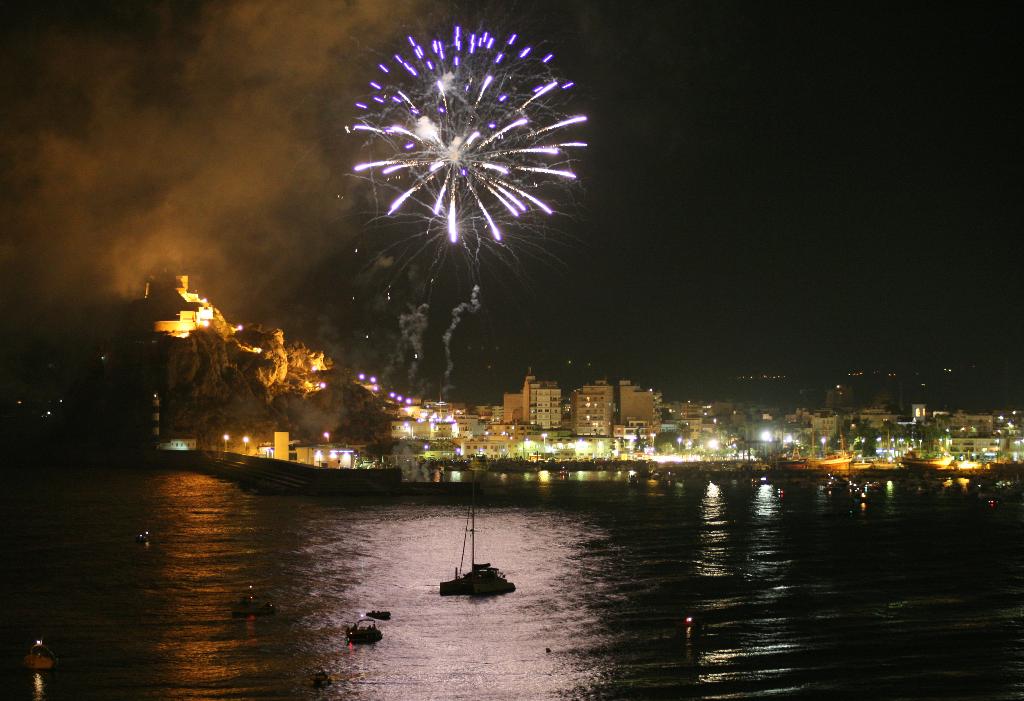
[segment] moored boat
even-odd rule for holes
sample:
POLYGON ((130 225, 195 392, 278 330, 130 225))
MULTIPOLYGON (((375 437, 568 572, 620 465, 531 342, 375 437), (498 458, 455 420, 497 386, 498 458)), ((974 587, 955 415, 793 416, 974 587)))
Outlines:
POLYGON ((49 670, 54 668, 57 664, 57 659, 53 652, 42 643, 42 640, 37 640, 23 659, 24 666, 30 669, 37 670, 49 670))
POLYGON ((849 468, 853 458, 849 453, 843 452, 838 452, 827 455, 821 458, 813 458, 807 460, 807 467, 814 469, 837 470, 849 468))
POLYGON ((272 602, 259 600, 252 592, 252 588, 250 585, 250 592, 246 595, 240 598, 232 608, 232 616, 238 618, 238 617, 251 618, 276 614, 276 608, 272 602))
POLYGON ((367 619, 361 619, 352 625, 346 627, 346 637, 349 642, 354 643, 374 643, 380 641, 383 636, 382 631, 378 629, 374 621, 367 619))
POLYGON ((953 457, 949 455, 944 455, 928 457, 920 455, 913 451, 912 450, 900 457, 900 461, 904 467, 911 468, 925 468, 938 469, 947 468, 953 463, 953 457))
POLYGON ((471 571, 461 573, 459 568, 455 569, 454 579, 441 582, 439 588, 441 596, 460 595, 493 595, 513 592, 516 588, 514 583, 508 581, 500 571, 488 563, 475 563, 475 497, 476 471, 482 469, 478 463, 473 469, 473 490, 471 508, 463 543, 463 559, 465 552, 466 537, 469 536, 471 555, 471 571))
POLYGON ((486 563, 473 563, 471 571, 460 576, 457 569, 453 580, 441 582, 440 591, 441 596, 456 595, 488 595, 515 592, 515 584, 507 580, 500 571, 486 563))

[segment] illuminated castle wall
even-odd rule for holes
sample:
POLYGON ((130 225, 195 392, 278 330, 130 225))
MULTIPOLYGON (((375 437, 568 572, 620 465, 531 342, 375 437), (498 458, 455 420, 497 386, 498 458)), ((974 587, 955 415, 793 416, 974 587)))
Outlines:
MULTIPOLYGON (((183 300, 194 308, 178 311, 178 320, 163 320, 154 322, 153 331, 163 333, 180 338, 187 338, 191 332, 202 326, 207 328, 214 317, 215 308, 205 298, 201 298, 197 293, 188 290, 188 275, 180 275, 175 277, 177 283, 176 290, 183 300)), ((146 297, 149 295, 149 287, 147 283, 146 297)))

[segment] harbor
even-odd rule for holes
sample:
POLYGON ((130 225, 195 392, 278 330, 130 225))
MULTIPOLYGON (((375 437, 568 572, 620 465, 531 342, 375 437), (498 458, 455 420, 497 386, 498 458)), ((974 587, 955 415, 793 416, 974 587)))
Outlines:
POLYGON ((882 485, 863 508, 829 495, 826 486, 753 481, 746 475, 713 481, 589 480, 487 472, 477 508, 477 561, 498 564, 517 590, 494 598, 439 596, 439 582, 449 579, 459 557, 469 502, 396 496, 347 498, 252 494, 221 478, 195 471, 89 468, 78 472, 42 468, 18 473, 0 503, 13 524, 0 537, 8 562, 1 593, 10 605, 2 653, 19 663, 30 643, 41 638, 60 660, 55 672, 31 673, 12 663, 0 671, 0 682, 15 697, 52 699, 90 697, 207 699, 228 689, 242 697, 309 698, 317 670, 331 676, 331 693, 357 699, 478 699, 481 675, 495 698, 682 698, 859 693, 895 698, 934 692, 970 701, 1003 697, 1014 688, 1022 641, 1017 620, 1020 586, 1012 573, 1024 564, 1011 533, 1024 515, 1021 501, 1005 500, 994 509, 958 486, 925 491, 899 478, 882 485), (380 642, 347 646, 345 628, 375 609, 389 610, 380 642), (251 620, 232 616, 232 608, 249 586, 277 612, 251 620), (887 669, 885 676, 835 676, 838 661, 853 668, 887 669), (686 636, 687 615, 704 623, 701 636, 686 636), (150 532, 148 545, 133 542, 142 529, 150 532))

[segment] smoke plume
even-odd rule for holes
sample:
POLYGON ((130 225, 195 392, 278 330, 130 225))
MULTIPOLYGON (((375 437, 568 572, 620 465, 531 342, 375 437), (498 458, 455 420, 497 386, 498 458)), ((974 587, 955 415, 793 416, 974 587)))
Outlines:
POLYGON ((324 261, 347 254, 355 223, 345 222, 356 139, 346 139, 344 125, 351 120, 353 96, 366 89, 365 80, 377 48, 397 42, 403 22, 421 13, 418 0, 313 0, 289 4, 264 0, 229 0, 192 3, 61 3, 0 7, 0 145, 0 268, 0 294, 11 322, 31 332, 77 322, 89 304, 140 295, 146 273, 158 269, 189 273, 221 307, 256 318, 284 306, 318 276, 324 261))
POLYGON ((423 358, 423 338, 428 326, 428 319, 429 305, 424 303, 399 316, 399 326, 401 337, 396 361, 400 363, 405 359, 400 356, 407 350, 412 351, 413 359, 409 364, 408 373, 409 389, 414 389, 419 365, 423 358))
POLYGON ((443 386, 443 394, 447 395, 450 388, 450 377, 454 367, 451 351, 451 340, 454 332, 461 320, 463 313, 473 314, 480 310, 479 294, 480 290, 479 285, 473 285, 469 302, 461 303, 452 309, 451 323, 442 337, 445 352, 446 364, 443 386))

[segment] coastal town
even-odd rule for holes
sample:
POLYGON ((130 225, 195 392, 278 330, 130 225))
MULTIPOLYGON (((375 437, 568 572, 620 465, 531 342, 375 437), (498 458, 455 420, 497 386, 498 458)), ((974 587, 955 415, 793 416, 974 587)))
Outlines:
MULTIPOLYGON (((557 382, 527 374, 519 391, 505 393, 501 403, 483 405, 408 397, 386 389, 373 374, 360 373, 353 379, 367 391, 379 395, 390 409, 391 457, 425 461, 451 461, 479 457, 495 460, 574 462, 621 460, 640 460, 654 463, 742 461, 811 468, 924 466, 965 469, 1024 461, 1024 436, 1019 409, 1000 409, 984 412, 931 410, 924 404, 913 404, 906 413, 874 406, 856 408, 836 404, 845 389, 841 386, 828 393, 830 407, 786 409, 725 401, 699 402, 665 400, 659 392, 624 379, 613 383, 603 379, 563 393, 557 382)), ((290 441, 291 460, 324 467, 354 467, 363 447, 332 442, 330 432, 323 432, 321 441, 290 441)), ((224 448, 275 458, 274 443, 257 437, 224 435, 224 448)))
MULTIPOLYGON (((271 397, 286 391, 308 399, 328 393, 339 383, 359 391, 366 412, 372 409, 380 419, 373 437, 353 441, 351 431, 338 436, 338 417, 329 412, 296 431, 264 421, 247 423, 228 412, 219 414, 217 426, 204 425, 204 436, 168 435, 159 390, 152 395, 152 435, 158 448, 169 450, 205 449, 287 460, 317 467, 347 468, 460 461, 475 458, 508 461, 585 463, 629 460, 653 463, 736 461, 794 468, 895 467, 899 466, 966 469, 1024 462, 1024 411, 1010 407, 978 411, 932 407, 923 402, 894 400, 883 391, 870 403, 859 402, 851 383, 861 379, 863 372, 849 372, 850 385, 836 384, 819 392, 820 401, 810 406, 785 406, 726 400, 668 400, 661 391, 626 378, 597 378, 582 386, 568 387, 527 370, 521 384, 487 404, 409 395, 388 387, 378 374, 343 370, 323 354, 299 344, 285 344, 281 331, 259 332, 229 321, 207 298, 190 289, 188 276, 147 283, 143 300, 166 316, 177 308, 176 319, 150 321, 146 333, 174 347, 195 338, 219 338, 239 359, 235 364, 255 367, 255 377, 271 397)), ((359 420, 355 412, 349 412, 348 423, 359 420)))
MULTIPOLYGON (((476 456, 558 461, 643 459, 655 462, 741 460, 806 462, 810 465, 830 466, 829 460, 887 465, 933 459, 937 466, 977 467, 989 463, 1020 462, 1024 457, 1020 411, 1011 409, 976 412, 931 410, 924 404, 912 404, 907 414, 884 407, 842 407, 842 386, 829 393, 829 407, 784 409, 723 401, 697 402, 664 400, 660 392, 623 379, 613 383, 602 379, 564 393, 557 383, 527 374, 519 391, 505 393, 501 404, 472 406, 456 402, 395 399, 391 433, 400 454, 419 454, 429 460, 476 456)), ((370 391, 381 391, 378 384, 365 378, 370 391)))

